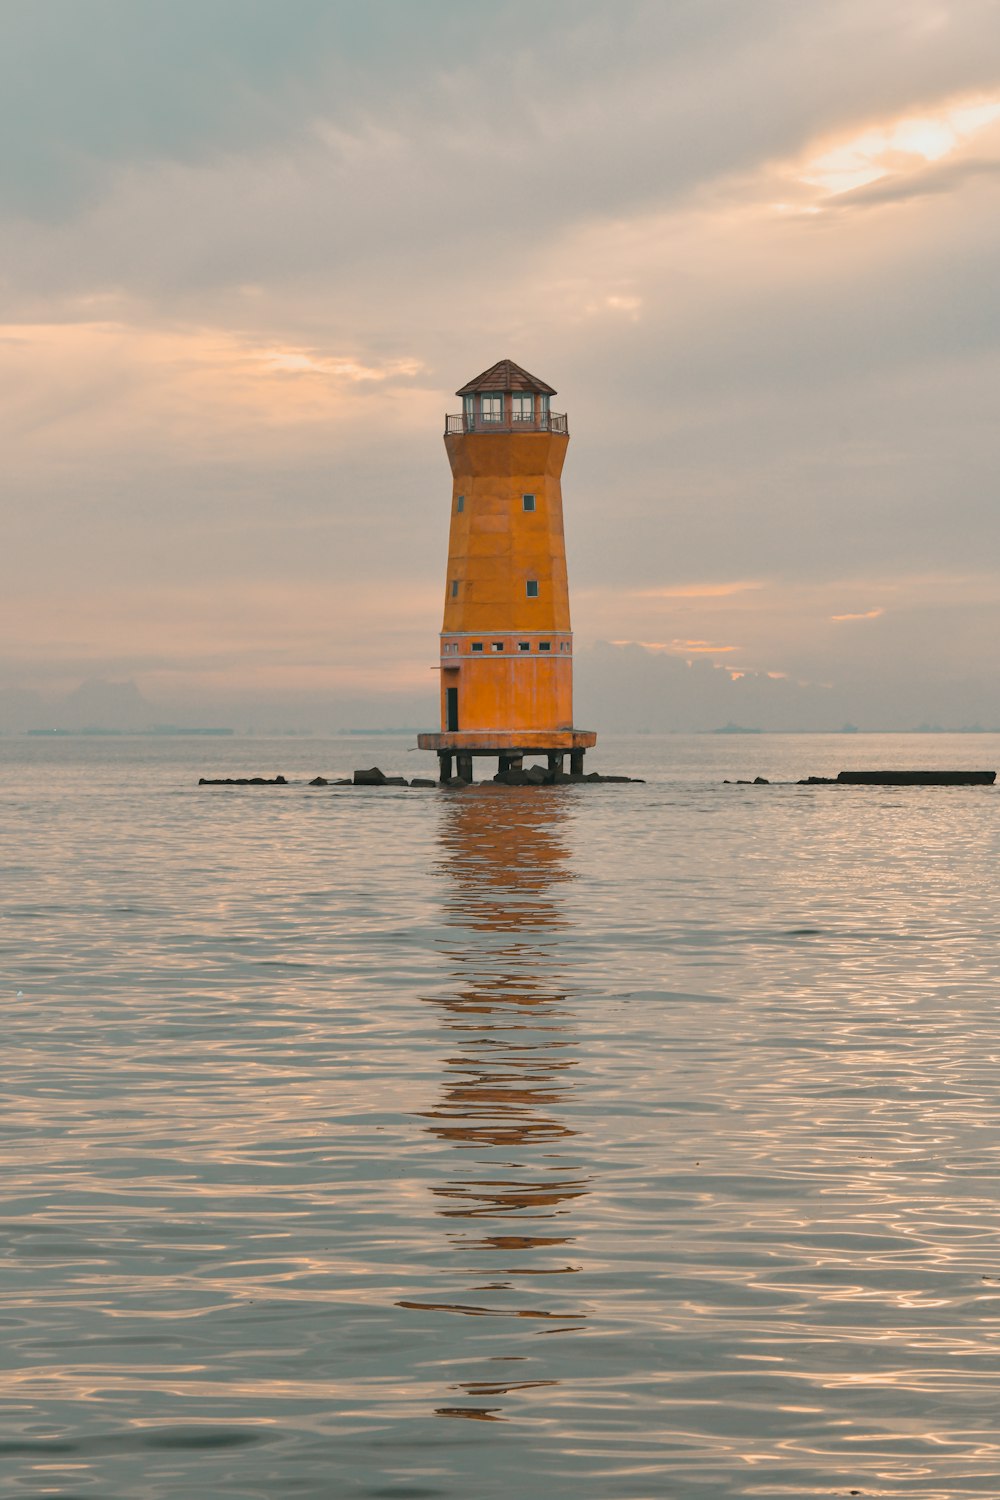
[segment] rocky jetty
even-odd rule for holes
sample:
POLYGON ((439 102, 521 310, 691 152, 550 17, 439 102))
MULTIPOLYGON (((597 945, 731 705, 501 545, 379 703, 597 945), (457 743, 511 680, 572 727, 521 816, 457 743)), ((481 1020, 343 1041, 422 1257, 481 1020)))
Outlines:
POLYGON ((991 785, 995 783, 996 772, 952 770, 862 770, 840 772, 836 778, 815 776, 800 779, 797 785, 855 785, 878 786, 930 786, 991 785))
POLYGON ((861 770, 840 772, 837 778, 837 784, 902 786, 913 785, 992 785, 996 777, 996 771, 950 770, 861 770))
POLYGON ((199 778, 198 785, 217 786, 285 786, 289 784, 284 776, 279 775, 270 779, 262 777, 240 778, 209 778, 203 777, 199 778))
MULTIPOLYGON (((619 783, 643 784, 642 778, 634 778, 621 775, 603 775, 599 773, 567 773, 535 765, 525 769, 510 769, 494 776, 491 783, 515 787, 581 784, 585 785, 619 783)), ((316 788, 353 786, 369 788, 400 787, 433 789, 442 786, 458 789, 474 784, 456 775, 443 782, 423 777, 415 777, 408 781, 405 777, 387 775, 378 767, 356 769, 351 777, 331 780, 319 774, 307 782, 307 786, 316 788)), ((273 778, 256 777, 242 778, 199 778, 198 786, 286 786, 291 784, 281 775, 273 778)))
POLYGON ((582 784, 635 783, 644 784, 642 779, 619 775, 604 775, 596 772, 586 773, 568 773, 535 765, 525 769, 512 769, 500 772, 493 777, 493 783, 511 786, 542 786, 582 784))
MULTIPOLYGON (((956 770, 860 770, 840 772, 837 777, 814 776, 804 777, 793 783, 777 783, 788 785, 813 786, 817 785, 922 786, 993 785, 998 774, 994 771, 956 770)), ((723 785, 770 785, 766 778, 758 776, 753 779, 724 780, 723 785)))

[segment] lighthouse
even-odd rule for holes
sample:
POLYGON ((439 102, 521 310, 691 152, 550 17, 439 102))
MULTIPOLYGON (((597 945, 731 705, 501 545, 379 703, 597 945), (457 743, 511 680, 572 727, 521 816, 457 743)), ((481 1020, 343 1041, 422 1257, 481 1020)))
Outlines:
POLYGON ((440 638, 441 732, 419 735, 419 747, 438 752, 442 780, 451 779, 453 762, 460 778, 472 782, 474 757, 497 756, 501 773, 522 768, 524 756, 545 757, 550 772, 561 773, 568 753, 571 773, 582 774, 584 751, 596 743, 596 733, 573 727, 573 650, 563 522, 561 474, 569 440, 567 417, 550 409, 553 388, 505 358, 458 390, 463 410, 445 418, 445 443, 453 478, 443 624, 440 638))

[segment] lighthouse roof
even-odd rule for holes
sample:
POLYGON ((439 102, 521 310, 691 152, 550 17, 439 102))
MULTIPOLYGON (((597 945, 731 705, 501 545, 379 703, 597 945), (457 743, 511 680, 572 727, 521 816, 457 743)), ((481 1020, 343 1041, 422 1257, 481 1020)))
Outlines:
POLYGON ((485 391, 500 392, 528 391, 536 394, 549 395, 556 394, 554 388, 529 373, 509 359, 505 359, 498 362, 458 390, 455 394, 463 396, 485 391))

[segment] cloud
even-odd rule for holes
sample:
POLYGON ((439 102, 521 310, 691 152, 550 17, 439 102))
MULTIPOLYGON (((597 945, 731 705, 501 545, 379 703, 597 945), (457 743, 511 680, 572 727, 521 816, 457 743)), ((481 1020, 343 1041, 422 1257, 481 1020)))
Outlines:
POLYGON ((764 584, 758 581, 694 584, 639 590, 634 591, 636 597, 642 598, 683 599, 698 599, 730 597, 744 592, 763 588, 764 584))
POLYGON ((882 682, 893 703, 932 688, 948 704, 947 667, 989 682, 1000 539, 995 501, 995 389, 1000 376, 996 119, 961 111, 995 104, 1000 16, 991 2, 757 0, 754 6, 563 3, 469 7, 442 0, 347 7, 301 0, 292 25, 263 0, 177 1, 140 20, 131 0, 12 2, 0 67, 0 225, 5 247, 0 419, 10 502, 0 563, 10 668, 22 677, 122 661, 121 672, 180 672, 223 693, 227 672, 277 694, 282 675, 358 668, 362 683, 388 683, 434 659, 450 495, 440 421, 460 383, 506 353, 558 386, 572 434, 563 490, 578 639, 650 642, 657 662, 739 662, 737 683, 772 670, 806 682, 882 682), (876 596, 886 612, 878 631, 833 631, 831 615, 867 615, 876 596), (382 632, 378 600, 403 600, 405 614, 382 632))
POLYGON ((848 613, 834 614, 829 617, 833 622, 866 620, 875 619, 881 617, 884 613, 883 608, 875 608, 867 611, 856 613, 848 613))
POLYGON ((413 389, 425 366, 413 356, 373 360, 315 348, 277 347, 240 328, 172 325, 108 320, 0 325, 0 385, 6 404, 8 462, 47 462, 56 442, 63 463, 71 452, 117 451, 120 456, 138 446, 175 452, 181 442, 189 455, 245 451, 246 433, 253 428, 258 449, 266 432, 285 443, 289 428, 300 453, 311 443, 308 431, 362 422, 402 424, 436 413, 442 399, 413 389), (370 389, 380 390, 379 412, 372 411, 370 389))
POLYGON ((799 182, 818 189, 825 198, 858 191, 884 179, 917 172, 964 149, 990 126, 1000 120, 1000 93, 940 103, 931 110, 868 126, 865 130, 847 139, 829 142, 800 162, 792 171, 799 182))
POLYGON ((609 643, 617 647, 635 645, 649 651, 666 652, 684 656, 691 655, 713 655, 729 653, 740 649, 733 645, 716 645, 705 640, 680 638, 665 642, 618 640, 609 643))

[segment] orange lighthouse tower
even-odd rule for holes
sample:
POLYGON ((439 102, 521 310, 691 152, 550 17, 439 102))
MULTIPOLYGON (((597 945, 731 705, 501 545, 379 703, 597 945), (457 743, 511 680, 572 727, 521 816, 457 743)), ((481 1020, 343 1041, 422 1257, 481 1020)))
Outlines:
POLYGON ((525 755, 546 756, 550 771, 560 771, 569 752, 571 773, 582 773, 584 751, 596 743, 596 733, 573 728, 572 689, 573 659, 560 478, 569 439, 567 417, 549 409, 555 390, 509 360, 502 360, 459 390, 463 411, 446 417, 445 444, 454 479, 441 652, 441 733, 419 735, 419 747, 439 753, 442 780, 450 779, 454 757, 459 777, 472 781, 473 756, 498 756, 501 772, 521 768, 525 755))

